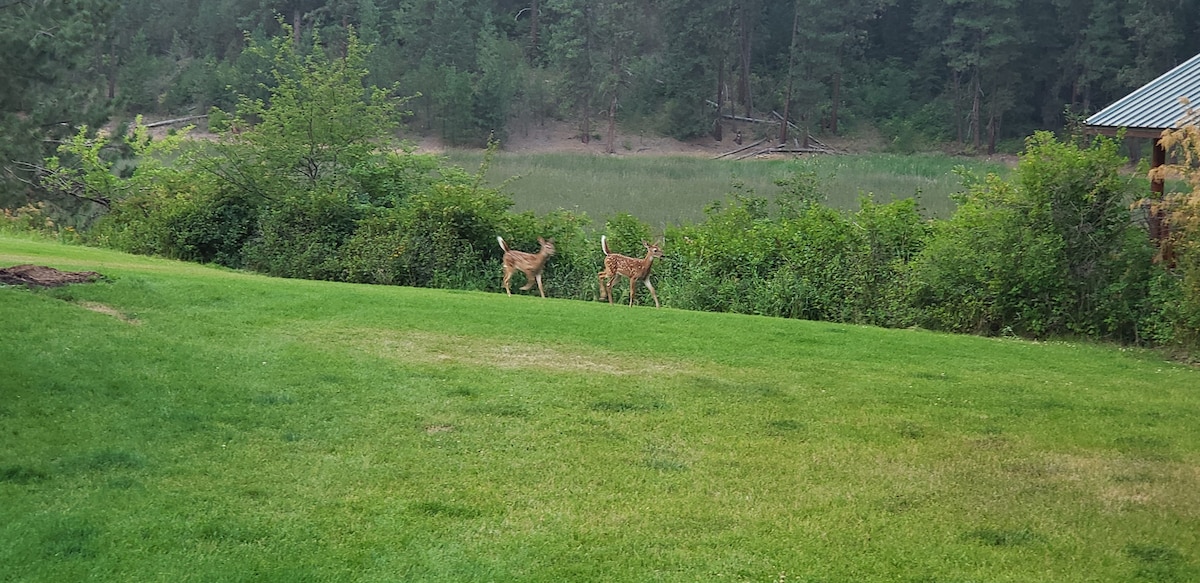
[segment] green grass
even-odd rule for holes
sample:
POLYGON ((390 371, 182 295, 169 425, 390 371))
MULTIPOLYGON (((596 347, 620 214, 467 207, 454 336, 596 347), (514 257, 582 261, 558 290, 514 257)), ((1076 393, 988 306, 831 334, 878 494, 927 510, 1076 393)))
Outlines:
POLYGON ((0 581, 931 581, 1190 581, 1200 579, 1200 370, 1166 362, 1155 353, 1076 343, 1040 343, 809 322, 489 294, 286 280, 0 235, 0 267, 29 262, 106 274, 107 282, 43 291, 0 289, 0 581))
MULTIPOLYGON (((658 228, 703 220, 703 207, 714 201, 726 200, 736 181, 759 196, 774 197, 778 189, 773 182, 794 167, 816 171, 830 207, 857 210, 861 194, 873 193, 879 201, 919 196, 919 201, 929 216, 948 217, 956 206, 949 196, 959 190, 961 183, 953 168, 962 165, 981 173, 992 171, 1004 174, 1009 171, 1003 166, 973 159, 938 155, 883 155, 808 156, 793 160, 716 160, 694 157, 613 157, 565 154, 514 154, 497 153, 489 169, 488 182, 496 186, 503 184, 514 200, 516 211, 532 210, 540 214, 562 208, 586 213, 599 222, 620 212, 630 213, 658 228)), ((470 170, 478 168, 483 154, 469 151, 450 151, 446 156, 450 162, 470 170)))

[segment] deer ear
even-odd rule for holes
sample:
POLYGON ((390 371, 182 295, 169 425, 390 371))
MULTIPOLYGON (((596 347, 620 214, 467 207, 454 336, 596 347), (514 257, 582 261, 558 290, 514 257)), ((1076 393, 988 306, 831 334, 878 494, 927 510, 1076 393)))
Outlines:
POLYGON ((542 237, 538 237, 538 241, 540 244, 544 244, 546 242, 542 237))

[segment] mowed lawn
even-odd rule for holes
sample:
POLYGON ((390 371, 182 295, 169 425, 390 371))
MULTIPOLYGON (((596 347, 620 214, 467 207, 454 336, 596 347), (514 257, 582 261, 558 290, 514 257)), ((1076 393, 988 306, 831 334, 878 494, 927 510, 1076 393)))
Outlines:
POLYGON ((788 582, 1200 581, 1200 371, 1143 351, 1071 342, 1028 342, 756 317, 475 293, 288 280, 0 235, 0 268, 25 263, 104 273, 107 281, 50 290, 0 287, 0 581, 669 581, 788 582))

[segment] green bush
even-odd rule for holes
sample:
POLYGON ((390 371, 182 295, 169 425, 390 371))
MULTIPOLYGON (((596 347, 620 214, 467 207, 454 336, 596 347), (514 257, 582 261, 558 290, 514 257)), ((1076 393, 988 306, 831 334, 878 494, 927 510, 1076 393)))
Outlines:
POLYGON ((344 272, 350 281, 433 287, 456 287, 470 289, 495 289, 485 263, 488 258, 498 259, 500 252, 495 240, 511 200, 495 191, 466 184, 438 183, 428 190, 408 197, 400 206, 375 211, 346 242, 344 272))
POLYGON ((915 199, 901 199, 885 204, 880 204, 865 196, 860 202, 860 209, 852 219, 865 239, 867 253, 863 297, 860 302, 861 311, 857 321, 881 326, 906 327, 916 323, 916 314, 909 302, 911 279, 910 263, 924 248, 932 231, 931 223, 924 219, 915 199))
POLYGON ((342 280, 346 274, 339 257, 339 249, 355 232, 358 220, 362 218, 363 210, 354 197, 342 190, 300 192, 270 206, 261 214, 257 235, 245 246, 245 267, 275 276, 327 280, 342 280))
POLYGON ((937 223, 927 245, 914 261, 912 302, 919 315, 919 324, 932 329, 989 334, 1007 331, 1038 336, 1063 328, 1062 304, 1066 294, 1059 266, 1062 249, 1061 240, 1044 230, 1031 229, 1027 220, 1028 206, 1014 185, 990 174, 984 181, 972 184, 951 219, 937 223))
POLYGON ((1028 140, 1014 181, 1007 182, 994 175, 970 183, 953 218, 937 224, 932 239, 914 262, 912 300, 922 325, 941 329, 992 334, 1007 332, 1037 337, 1058 334, 1079 334, 1130 341, 1135 339, 1149 289, 1150 271, 1141 267, 1149 262, 1145 245, 1129 235, 1130 180, 1120 174, 1124 163, 1115 140, 1100 138, 1085 146, 1056 139, 1048 133, 1037 133, 1028 140))
POLYGON ((889 304, 879 304, 879 298, 887 297, 894 308, 901 302, 887 291, 902 272, 893 265, 921 243, 909 239, 922 235, 921 220, 912 202, 867 206, 858 218, 815 204, 785 205, 783 218, 769 219, 759 198, 735 196, 730 206, 713 205, 704 223, 668 231, 668 252, 672 259, 663 271, 664 295, 674 307, 846 322, 872 322, 892 325, 889 304))

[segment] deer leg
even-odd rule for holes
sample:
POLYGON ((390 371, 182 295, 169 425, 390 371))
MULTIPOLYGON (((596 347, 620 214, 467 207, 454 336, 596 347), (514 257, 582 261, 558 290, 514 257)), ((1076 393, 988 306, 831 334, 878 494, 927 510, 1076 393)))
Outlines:
POLYGON ((532 271, 523 271, 526 277, 527 283, 519 290, 526 291, 531 290, 533 286, 538 283, 535 279, 532 271))
POLYGON ((541 273, 536 274, 536 279, 537 285, 542 298, 546 298, 543 286, 541 273))
POLYGON ((513 274, 513 269, 512 269, 506 265, 504 267, 503 286, 509 296, 511 296, 510 282, 513 274))
POLYGON ((636 283, 638 281, 633 277, 629 278, 630 284, 630 301, 629 305, 631 308, 634 304, 636 283))
POLYGON ((644 282, 645 286, 648 288, 654 299, 657 308, 661 307, 654 288, 649 279, 647 278, 644 282))
POLYGON ((607 298, 611 306, 614 303, 613 298, 613 289, 612 289, 615 284, 617 275, 614 275, 609 277, 606 281, 606 290, 607 298))
POLYGON ((607 272, 603 271, 598 274, 599 285, 600 289, 600 295, 599 299, 602 300, 606 299, 606 288, 607 280, 605 276, 607 272))

